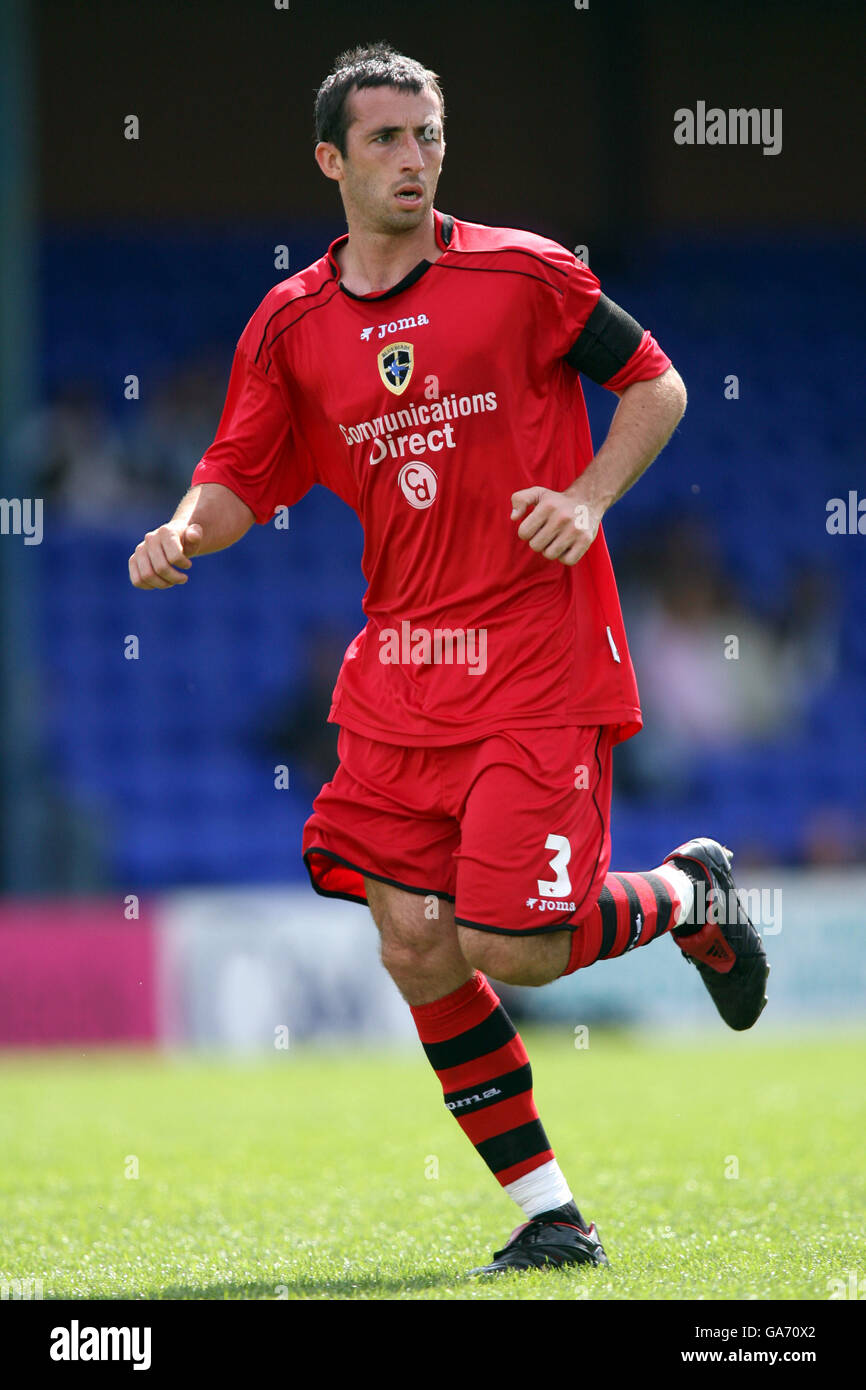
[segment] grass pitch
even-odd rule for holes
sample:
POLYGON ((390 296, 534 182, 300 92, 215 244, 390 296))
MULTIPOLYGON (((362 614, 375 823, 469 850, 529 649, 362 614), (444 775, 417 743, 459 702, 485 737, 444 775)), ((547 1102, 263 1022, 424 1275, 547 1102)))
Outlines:
POLYGON ((577 1051, 567 1030, 526 1033, 541 1116, 584 1215, 598 1222, 611 1267, 513 1274, 490 1281, 468 1278, 467 1269, 488 1259, 521 1219, 442 1105, 440 1089, 421 1052, 391 1054, 298 1048, 247 1064, 216 1059, 109 1053, 6 1054, 0 1061, 2 1131, 0 1279, 41 1279, 44 1299, 828 1299, 832 1279, 866 1278, 862 1137, 866 1130, 866 1036, 724 1036, 710 1043, 593 1031, 589 1049, 577 1051))

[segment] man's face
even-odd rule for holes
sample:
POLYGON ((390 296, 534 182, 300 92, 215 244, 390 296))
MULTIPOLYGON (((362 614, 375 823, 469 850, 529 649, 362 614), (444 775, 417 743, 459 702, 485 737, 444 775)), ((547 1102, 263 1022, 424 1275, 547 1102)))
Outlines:
POLYGON ((442 123, 438 99, 431 90, 414 93, 387 86, 352 91, 347 99, 349 120, 345 158, 332 146, 318 146, 317 155, 323 171, 340 182, 347 220, 372 231, 394 233, 412 230, 425 220, 433 203, 444 153, 442 123))

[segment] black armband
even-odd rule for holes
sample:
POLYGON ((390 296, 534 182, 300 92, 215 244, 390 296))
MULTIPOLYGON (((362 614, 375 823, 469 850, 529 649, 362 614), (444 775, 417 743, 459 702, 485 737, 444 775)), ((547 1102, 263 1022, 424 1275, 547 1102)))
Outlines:
POLYGON ((624 367, 641 342, 644 330, 632 317, 602 293, 577 340, 565 357, 569 364, 602 386, 624 367))

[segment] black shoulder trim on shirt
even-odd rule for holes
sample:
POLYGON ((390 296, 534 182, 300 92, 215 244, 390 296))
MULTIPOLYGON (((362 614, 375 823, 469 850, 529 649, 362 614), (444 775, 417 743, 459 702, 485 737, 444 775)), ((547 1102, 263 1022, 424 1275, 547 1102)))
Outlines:
MULTIPOLYGON (((563 295, 563 290, 554 285, 549 281, 540 276, 527 271, 523 271, 505 267, 480 267, 456 264, 452 262, 445 264, 440 260, 434 263, 436 269, 455 270, 473 273, 487 273, 515 275, 533 279, 549 288, 559 295, 563 295)), ((462 251, 455 254, 463 255, 462 251)))
POLYGON ((253 361, 257 363, 266 340, 269 327, 277 316, 293 306, 307 299, 316 297, 324 289, 333 284, 333 279, 325 279, 321 285, 315 290, 295 297, 282 305, 269 317, 264 326, 260 342, 253 361))
POLYGON ((568 271, 542 255, 527 248, 518 246, 503 246, 499 247, 477 248, 461 248, 455 253, 462 257, 477 256, 494 256, 508 254, 523 255, 541 263, 548 268, 557 272, 565 279, 567 279, 568 271))
POLYGON ((602 386, 624 367, 641 342, 644 330, 632 317, 602 293, 580 335, 565 357, 571 366, 602 386))
MULTIPOLYGON (((336 286, 335 293, 322 303, 311 305, 307 308, 288 324, 279 330, 267 343, 269 358, 265 371, 267 375, 272 363, 271 349, 280 336, 298 323, 311 312, 328 306, 336 297, 336 286)), ((297 300, 292 302, 297 304, 297 300)))
POLYGON ((449 247, 453 236, 454 226, 454 217, 443 213, 440 228, 440 236, 445 247, 449 247))

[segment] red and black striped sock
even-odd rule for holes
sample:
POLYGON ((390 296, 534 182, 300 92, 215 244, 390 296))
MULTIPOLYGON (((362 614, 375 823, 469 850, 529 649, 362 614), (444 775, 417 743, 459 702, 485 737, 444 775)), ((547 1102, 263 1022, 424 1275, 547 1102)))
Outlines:
POLYGON ((572 1202, 572 1195, 556 1161, 533 1100, 531 1067, 523 1042, 486 978, 477 971, 468 982, 440 1000, 410 1008, 425 1052, 442 1085, 446 1105, 493 1174, 529 1218, 572 1202))
POLYGON ((570 957, 563 976, 582 969, 601 959, 611 959, 649 942, 678 926, 691 910, 695 885, 686 873, 668 863, 649 872, 607 873, 597 902, 590 912, 573 930, 570 957))

